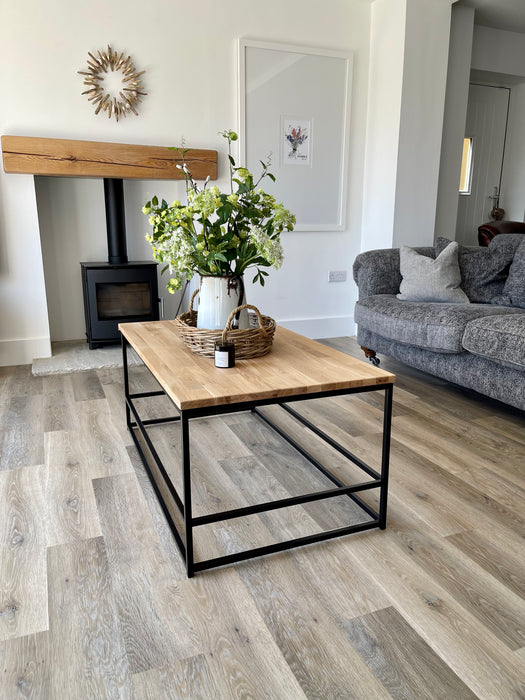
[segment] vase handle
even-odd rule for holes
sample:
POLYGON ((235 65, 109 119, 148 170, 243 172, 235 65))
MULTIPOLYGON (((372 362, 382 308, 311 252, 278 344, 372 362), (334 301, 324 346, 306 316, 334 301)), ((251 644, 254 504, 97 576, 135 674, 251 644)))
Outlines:
POLYGON ((257 317, 260 329, 265 330, 263 324, 263 320, 258 308, 252 305, 248 304, 244 304, 239 306, 232 310, 226 324, 225 328, 222 333, 222 342, 226 342, 227 334, 231 330, 231 324, 234 319, 236 314, 245 309, 250 309, 254 311, 257 317))

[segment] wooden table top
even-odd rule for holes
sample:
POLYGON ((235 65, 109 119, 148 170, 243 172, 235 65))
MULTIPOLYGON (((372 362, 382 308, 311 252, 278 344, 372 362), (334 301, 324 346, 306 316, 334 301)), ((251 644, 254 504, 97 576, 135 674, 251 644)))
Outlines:
POLYGON ((119 329, 177 407, 182 410, 265 399, 391 383, 395 382, 395 375, 281 327, 277 327, 271 352, 265 356, 249 360, 237 360, 234 368, 216 368, 213 359, 194 354, 182 341, 173 321, 119 323, 119 329))

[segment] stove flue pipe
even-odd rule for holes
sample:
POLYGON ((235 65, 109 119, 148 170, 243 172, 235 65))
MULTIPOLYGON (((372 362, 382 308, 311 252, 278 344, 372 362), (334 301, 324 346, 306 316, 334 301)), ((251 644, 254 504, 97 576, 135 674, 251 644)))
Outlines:
POLYGON ((104 178, 104 187, 108 252, 108 262, 111 264, 124 264, 128 263, 126 236, 126 230, 123 185, 123 179, 104 178))

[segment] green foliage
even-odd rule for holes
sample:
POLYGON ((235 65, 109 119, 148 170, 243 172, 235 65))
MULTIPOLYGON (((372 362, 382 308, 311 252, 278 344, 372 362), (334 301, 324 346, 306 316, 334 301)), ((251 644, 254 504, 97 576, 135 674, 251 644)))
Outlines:
POLYGON ((195 182, 184 161, 187 150, 175 149, 182 155, 183 165, 179 167, 184 171, 187 188, 187 205, 175 200, 170 206, 164 199, 160 203, 155 195, 143 208, 143 213, 147 215, 153 230, 146 237, 152 246, 154 260, 165 262, 171 276, 167 286, 170 293, 180 288, 184 280, 189 280, 195 272, 205 275, 241 275, 248 267, 256 267, 256 273, 253 281, 264 285, 264 278, 269 274, 260 267, 280 267, 282 263, 282 248, 279 235, 285 230, 292 231, 295 223, 295 217, 269 194, 258 187, 262 180, 267 177, 275 182, 275 177, 268 171, 270 159, 265 163, 261 161, 262 171, 257 181, 246 168, 237 167, 231 153, 231 143, 237 140, 237 134, 229 129, 220 133, 228 142, 228 154, 230 173, 230 194, 221 193, 217 186, 208 187, 208 178, 201 189, 195 182))

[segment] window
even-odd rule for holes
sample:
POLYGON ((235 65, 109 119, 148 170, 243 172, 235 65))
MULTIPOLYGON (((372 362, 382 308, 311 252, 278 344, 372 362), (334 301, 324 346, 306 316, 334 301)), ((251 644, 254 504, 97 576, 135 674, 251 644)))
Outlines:
POLYGON ((459 189, 459 194, 470 194, 471 181, 472 163, 473 139, 469 137, 464 138, 463 147, 461 169, 459 189))

